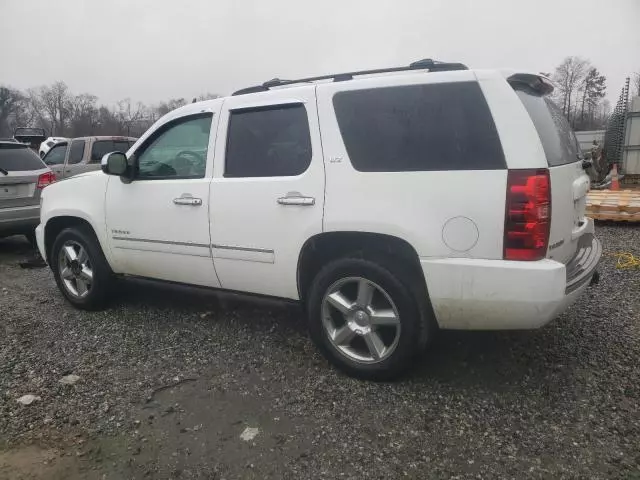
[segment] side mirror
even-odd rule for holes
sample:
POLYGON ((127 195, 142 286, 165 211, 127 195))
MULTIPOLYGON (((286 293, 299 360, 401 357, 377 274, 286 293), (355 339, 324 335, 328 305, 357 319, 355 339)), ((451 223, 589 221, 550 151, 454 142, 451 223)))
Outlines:
POLYGON ((111 175, 118 176, 122 176, 128 173, 129 169, 128 162, 125 154, 120 152, 112 152, 106 154, 102 157, 101 164, 101 168, 104 173, 111 175))

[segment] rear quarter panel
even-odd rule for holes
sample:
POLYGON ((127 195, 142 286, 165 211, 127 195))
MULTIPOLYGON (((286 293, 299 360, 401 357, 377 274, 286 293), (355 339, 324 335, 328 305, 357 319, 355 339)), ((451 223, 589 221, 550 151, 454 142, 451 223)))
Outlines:
POLYGON ((333 105, 333 95, 340 91, 374 87, 476 80, 472 71, 456 71, 430 74, 413 74, 372 78, 355 82, 342 82, 319 85, 317 97, 326 170, 326 193, 323 231, 361 231, 392 235, 408 241, 422 258, 439 258, 452 257, 497 259, 502 257, 504 210, 507 170, 477 171, 382 172, 359 172, 352 165, 342 138, 333 105))

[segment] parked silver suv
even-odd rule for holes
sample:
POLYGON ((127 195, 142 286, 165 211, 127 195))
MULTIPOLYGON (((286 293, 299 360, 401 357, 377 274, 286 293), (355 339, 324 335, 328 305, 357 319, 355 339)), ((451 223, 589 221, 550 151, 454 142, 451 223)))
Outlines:
POLYGON ((24 234, 33 242, 35 227, 39 224, 40 204, 40 196, 42 189, 56 180, 54 174, 28 145, 16 142, 0 141, 0 237, 18 234, 24 234))
POLYGON ((75 138, 57 143, 47 153, 43 158, 44 162, 52 169, 58 180, 65 179, 71 176, 100 169, 100 161, 105 154, 114 151, 126 152, 135 142, 137 138, 117 136, 93 136, 75 138))

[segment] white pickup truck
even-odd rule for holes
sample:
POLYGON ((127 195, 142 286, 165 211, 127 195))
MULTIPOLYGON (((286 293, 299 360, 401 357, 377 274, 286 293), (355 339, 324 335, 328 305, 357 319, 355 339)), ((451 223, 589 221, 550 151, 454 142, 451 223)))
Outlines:
POLYGON ((553 87, 545 77, 526 73, 467 69, 462 65, 425 60, 403 67, 286 81, 273 80, 227 97, 188 105, 161 117, 128 151, 104 155, 101 171, 78 175, 45 188, 36 241, 63 294, 75 307, 91 309, 106 305, 114 276, 135 276, 301 301, 307 313, 311 337, 329 360, 349 374, 369 379, 389 379, 406 370, 438 329, 519 329, 540 327, 568 308, 594 280, 601 251, 592 220, 584 216, 589 183, 573 132, 548 96, 553 87))

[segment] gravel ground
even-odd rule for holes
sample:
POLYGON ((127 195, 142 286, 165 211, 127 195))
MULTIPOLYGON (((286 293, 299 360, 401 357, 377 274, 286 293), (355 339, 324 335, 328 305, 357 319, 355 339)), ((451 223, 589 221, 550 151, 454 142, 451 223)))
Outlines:
MULTIPOLYGON (((600 285, 587 291, 581 302, 545 328, 529 332, 443 332, 410 377, 395 383, 368 383, 350 379, 332 370, 307 339, 302 314, 297 307, 266 302, 250 303, 237 297, 138 282, 124 282, 118 299, 109 311, 92 313, 76 311, 63 301, 48 269, 21 269, 17 262, 29 255, 28 246, 18 238, 0 240, 0 415, 0 478, 399 478, 640 478, 640 299, 640 270, 615 270, 615 257, 603 256, 600 285), (26 407, 15 400, 28 393, 41 397, 26 407), (70 373, 81 377, 74 386, 61 384, 59 380, 70 373)), ((640 226, 599 225, 598 232, 606 252, 629 251, 640 257, 640 226)))

